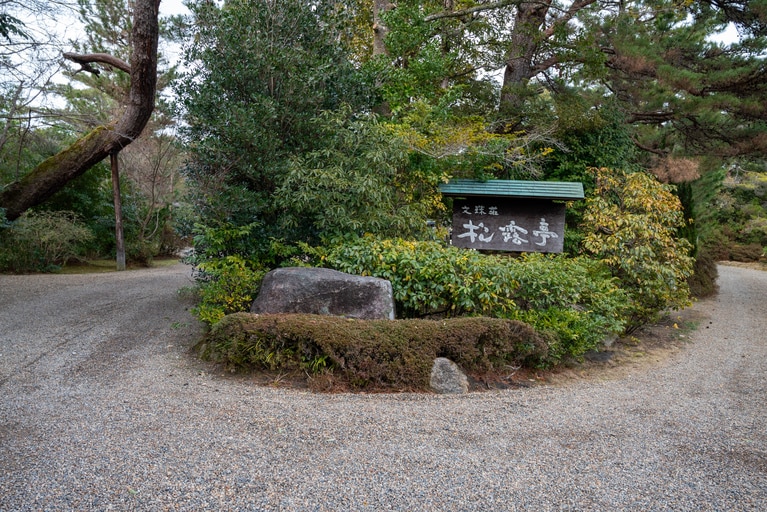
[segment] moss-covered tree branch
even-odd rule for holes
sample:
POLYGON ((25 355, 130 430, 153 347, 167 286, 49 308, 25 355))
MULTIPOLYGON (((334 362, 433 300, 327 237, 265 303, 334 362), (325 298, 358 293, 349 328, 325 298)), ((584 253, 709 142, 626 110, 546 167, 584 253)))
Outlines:
POLYGON ((136 0, 134 7, 134 18, 130 69, 131 81, 128 103, 122 115, 111 124, 98 127, 61 152, 45 160, 23 177, 0 191, 0 208, 4 208, 8 219, 15 220, 26 210, 43 202, 73 179, 79 176, 112 153, 128 145, 140 135, 149 120, 154 107, 157 78, 158 16, 159 0, 136 0))

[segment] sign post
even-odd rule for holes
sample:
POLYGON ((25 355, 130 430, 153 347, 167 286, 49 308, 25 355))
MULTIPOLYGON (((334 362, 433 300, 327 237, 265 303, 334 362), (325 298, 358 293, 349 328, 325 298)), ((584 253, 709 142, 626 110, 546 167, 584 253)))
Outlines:
POLYGON ((452 244, 457 247, 482 250, 517 252, 536 252, 559 253, 563 250, 565 227, 565 204, 561 201, 583 199, 583 189, 581 183, 549 182, 530 182, 499 180, 484 182, 469 180, 455 180, 441 187, 443 195, 455 197, 453 204, 452 244))

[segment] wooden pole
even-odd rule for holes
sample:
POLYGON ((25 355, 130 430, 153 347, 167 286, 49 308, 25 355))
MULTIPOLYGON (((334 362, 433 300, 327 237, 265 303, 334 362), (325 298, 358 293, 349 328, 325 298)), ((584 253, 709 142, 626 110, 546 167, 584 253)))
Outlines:
POLYGON ((115 216, 116 261, 116 267, 118 271, 122 271, 126 270, 126 261, 124 237, 123 233, 121 200, 119 172, 118 155, 119 151, 115 151, 110 154, 111 173, 115 216))

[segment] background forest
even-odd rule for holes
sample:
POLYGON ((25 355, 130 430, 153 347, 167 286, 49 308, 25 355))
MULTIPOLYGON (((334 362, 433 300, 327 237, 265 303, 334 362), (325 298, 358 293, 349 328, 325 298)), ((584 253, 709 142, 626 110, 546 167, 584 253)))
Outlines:
MULTIPOLYGON (((189 261, 201 283, 197 317, 213 326, 227 314, 247 310, 263 273, 281 265, 323 266, 391 279, 400 316, 416 318, 491 316, 525 321, 545 336, 549 348, 545 365, 586 352, 611 334, 625 333, 714 290, 717 260, 758 261, 767 248, 766 101, 767 1, 437 0, 280 0, 189 0, 185 15, 160 16, 155 109, 141 135, 114 153, 119 162, 123 222, 128 263, 149 265, 153 258, 194 246, 189 261), (516 258, 457 250, 446 243, 450 205, 437 186, 451 178, 580 181, 588 199, 568 204, 565 253, 557 256, 530 255, 516 258)), ((62 52, 110 55, 127 62, 136 37, 134 11, 148 0, 15 1, 0 2, 0 269, 13 272, 50 271, 70 261, 115 255, 115 205, 108 158, 93 166, 36 206, 17 212, 12 206, 17 185, 48 159, 93 130, 106 125, 133 100, 131 75, 117 65, 90 65, 62 57, 62 52), (83 30, 63 36, 45 23, 66 18, 83 30)))

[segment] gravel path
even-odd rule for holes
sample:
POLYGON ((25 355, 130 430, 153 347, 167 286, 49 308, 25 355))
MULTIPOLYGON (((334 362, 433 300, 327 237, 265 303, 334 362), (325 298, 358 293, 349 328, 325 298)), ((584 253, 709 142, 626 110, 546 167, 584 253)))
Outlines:
POLYGON ((240 380, 207 373, 207 367, 187 354, 196 328, 175 290, 189 283, 185 266, 88 276, 0 276, 0 510, 307 510, 485 510, 637 510, 767 510, 767 272, 720 266, 720 296, 694 306, 708 317, 686 348, 664 362, 618 379, 453 396, 417 394, 385 395, 327 395, 252 386, 240 380))

